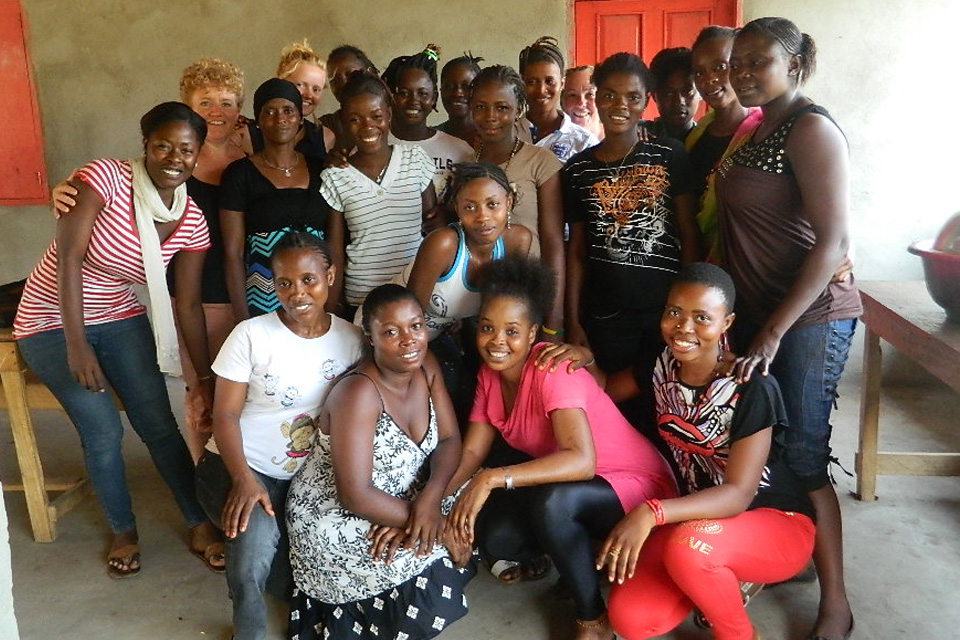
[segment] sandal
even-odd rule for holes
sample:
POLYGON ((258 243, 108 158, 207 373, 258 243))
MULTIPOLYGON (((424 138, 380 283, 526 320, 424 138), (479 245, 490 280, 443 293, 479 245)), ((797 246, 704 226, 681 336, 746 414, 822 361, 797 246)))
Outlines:
POLYGON ((549 572, 553 565, 551 558, 545 554, 522 564, 523 576, 524 580, 535 581, 544 578, 549 572))
POLYGON ((225 565, 226 561, 225 556, 225 544, 221 541, 216 541, 210 543, 202 549, 191 548, 191 553, 202 560, 205 565, 210 571, 220 574, 224 573, 226 569, 225 565))
POLYGON ((490 568, 491 574, 504 584, 512 584, 522 579, 530 581, 540 580, 548 574, 553 565, 551 559, 546 554, 527 561, 497 560, 490 568))
POLYGON ((191 529, 189 537, 189 549, 191 553, 200 558, 208 569, 215 573, 224 573, 226 569, 225 546, 220 532, 207 522, 191 529))
POLYGON ((108 553, 107 562, 108 576, 113 579, 122 579, 136 576, 141 571, 140 558, 140 550, 138 544, 128 544, 112 550, 108 553))
POLYGON ((490 573, 498 580, 504 584, 512 584, 520 580, 523 576, 523 571, 521 563, 517 561, 499 559, 490 566, 490 573))

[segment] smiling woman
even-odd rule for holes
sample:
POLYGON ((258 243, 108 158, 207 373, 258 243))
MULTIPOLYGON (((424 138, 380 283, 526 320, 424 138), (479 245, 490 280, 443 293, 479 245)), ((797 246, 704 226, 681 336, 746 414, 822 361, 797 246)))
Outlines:
POLYGON ((86 467, 113 534, 108 560, 108 574, 116 579, 134 576, 140 571, 140 548, 121 452, 123 428, 118 411, 106 390, 109 384, 121 398, 131 424, 149 450, 191 530, 190 547, 212 568, 222 568, 207 551, 217 536, 196 499, 190 456, 172 412, 162 372, 180 373, 173 314, 163 272, 175 253, 182 253, 176 265, 177 314, 189 354, 200 376, 205 417, 208 422, 214 391, 200 301, 200 275, 209 239, 203 215, 186 193, 185 181, 191 176, 207 131, 204 120, 183 103, 169 102, 156 106, 142 117, 143 157, 127 161, 100 159, 83 167, 72 182, 77 192, 75 210, 58 220, 56 238, 28 279, 13 329, 25 361, 67 410, 81 438, 86 467), (145 284, 149 291, 154 335, 133 286, 145 284))
POLYGON ((647 498, 675 496, 675 488, 668 465, 644 437, 634 430, 587 372, 537 367, 537 356, 547 345, 537 343, 538 330, 553 299, 556 276, 540 262, 513 257, 490 264, 481 290, 482 300, 476 344, 483 362, 460 464, 447 489, 451 493, 469 479, 450 515, 451 528, 467 541, 476 540, 485 559, 532 563, 547 554, 560 572, 562 582, 571 590, 577 617, 577 640, 608 640, 611 634, 592 556, 590 540, 604 537, 623 514, 647 498), (528 461, 503 467, 481 469, 498 432, 509 445, 526 455, 528 461))
POLYGON ((227 539, 227 581, 232 600, 235 637, 240 640, 263 638, 266 632, 266 609, 263 593, 268 574, 289 576, 289 556, 286 542, 285 501, 292 477, 305 461, 316 435, 315 420, 336 376, 355 364, 362 352, 361 334, 355 327, 323 310, 335 274, 326 244, 311 233, 290 232, 280 238, 270 260, 280 307, 274 312, 241 322, 228 338, 212 366, 219 377, 214 415, 214 437, 197 466, 198 495, 210 518, 222 523, 227 539))
POLYGON ((469 144, 447 133, 428 127, 426 123, 428 116, 435 111, 438 98, 437 77, 437 63, 440 49, 434 45, 428 45, 423 52, 412 56, 401 56, 392 60, 382 77, 393 94, 393 116, 391 124, 391 142, 408 142, 417 144, 431 157, 435 164, 434 187, 437 194, 442 194, 450 178, 453 165, 471 159, 473 151, 469 144))
POLYGON ((314 451, 293 481, 288 502, 292 564, 296 586, 288 637, 308 640, 351 637, 357 628, 379 630, 380 637, 427 640, 467 613, 463 589, 476 572, 469 547, 445 532, 441 501, 460 454, 460 436, 438 365, 427 350, 427 329, 422 310, 413 294, 399 285, 389 284, 372 289, 363 305, 364 331, 372 347, 372 356, 336 385, 318 420, 319 433, 314 451))

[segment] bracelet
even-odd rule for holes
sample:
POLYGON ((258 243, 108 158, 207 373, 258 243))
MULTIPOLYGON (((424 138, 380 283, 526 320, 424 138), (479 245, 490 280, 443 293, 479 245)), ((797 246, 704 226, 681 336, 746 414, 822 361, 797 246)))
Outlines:
POLYGON ((551 336, 559 336, 564 334, 564 329, 551 329, 543 325, 540 330, 545 334, 551 336))
POLYGON ((662 503, 657 499, 651 499, 644 502, 652 510, 655 520, 655 525, 660 526, 665 524, 665 518, 662 503))
POLYGON ((501 468, 504 473, 504 484, 506 490, 514 490, 514 482, 512 476, 506 473, 506 468, 505 467, 501 468))
POLYGON ((200 381, 204 381, 209 380, 214 378, 214 374, 213 373, 203 376, 198 376, 197 380, 200 381))

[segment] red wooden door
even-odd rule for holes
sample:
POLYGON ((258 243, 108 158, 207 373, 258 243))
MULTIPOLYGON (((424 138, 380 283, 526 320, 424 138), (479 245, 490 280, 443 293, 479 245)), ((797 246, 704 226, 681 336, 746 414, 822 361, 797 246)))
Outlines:
POLYGON ((28 54, 24 15, 19 2, 14 0, 0 0, 0 206, 47 204, 48 197, 38 105, 32 79, 28 54))
MULTIPOLYGON (((648 64, 656 53, 664 48, 691 46, 701 28, 712 24, 738 26, 740 18, 740 0, 575 0, 575 60, 577 65, 595 64, 614 53, 625 51, 637 54, 648 64)), ((653 118, 657 114, 652 100, 646 115, 653 118)))

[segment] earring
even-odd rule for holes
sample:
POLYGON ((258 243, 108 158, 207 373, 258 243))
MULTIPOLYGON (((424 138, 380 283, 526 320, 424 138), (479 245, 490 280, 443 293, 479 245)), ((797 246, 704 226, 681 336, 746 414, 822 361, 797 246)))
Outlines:
POLYGON ((512 215, 512 210, 509 210, 507 216, 507 227, 508 231, 511 227, 512 215))

